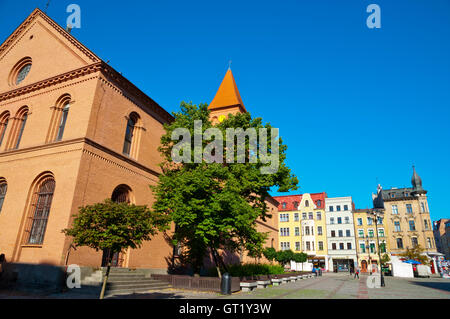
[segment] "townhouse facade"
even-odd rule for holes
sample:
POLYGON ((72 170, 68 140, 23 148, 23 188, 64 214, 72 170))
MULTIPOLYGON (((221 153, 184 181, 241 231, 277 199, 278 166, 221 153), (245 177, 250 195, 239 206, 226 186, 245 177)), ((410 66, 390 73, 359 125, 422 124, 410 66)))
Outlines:
POLYGON ((439 220, 434 222, 433 225, 433 229, 437 251, 443 254, 446 260, 450 260, 450 219, 441 219, 439 220))
POLYGON ((295 252, 305 252, 308 256, 308 261, 318 267, 328 270, 328 265, 327 263, 328 257, 327 253, 328 249, 327 244, 325 212, 325 200, 327 196, 325 192, 311 194, 307 193, 300 195, 278 196, 273 197, 279 202, 278 210, 279 214, 279 250, 285 250, 290 249, 295 252))
POLYGON ((412 187, 383 189, 379 184, 376 194, 372 194, 374 208, 383 212, 386 225, 389 231, 389 235, 387 238, 389 248, 392 255, 398 255, 406 251, 407 248, 412 248, 419 245, 425 250, 424 252, 431 260, 431 269, 433 273, 437 272, 436 261, 441 254, 437 252, 428 203, 427 192, 422 186, 422 180, 413 166, 413 175, 411 181, 412 187))
POLYGON ((330 271, 338 272, 339 271, 350 271, 354 269, 357 259, 353 217, 354 204, 351 196, 346 197, 326 198, 325 202, 326 208, 326 224, 327 232, 328 254, 328 262, 330 271))
POLYGON ((373 213, 373 209, 356 209, 353 213, 355 232, 355 237, 357 253, 357 262, 361 272, 378 272, 380 263, 379 256, 383 258, 384 254, 389 254, 390 250, 388 241, 389 231, 385 224, 384 217, 379 216, 375 219, 373 213))

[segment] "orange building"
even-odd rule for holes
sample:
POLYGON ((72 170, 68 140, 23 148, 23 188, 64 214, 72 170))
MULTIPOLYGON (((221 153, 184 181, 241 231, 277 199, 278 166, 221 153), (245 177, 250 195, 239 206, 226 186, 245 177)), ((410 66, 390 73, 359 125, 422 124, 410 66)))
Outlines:
MULTIPOLYGON (((163 125, 173 120, 172 116, 154 101, 73 37, 40 10, 36 8, 27 19, 12 33, 0 47, 0 253, 4 253, 8 262, 19 263, 60 265, 77 264, 83 266, 99 267, 103 264, 106 254, 86 247, 72 248, 70 237, 66 237, 61 230, 70 226, 79 207, 103 201, 107 198, 151 207, 154 199, 149 186, 157 183, 160 172, 159 164, 162 159, 157 149, 164 131, 163 125)), ((114 257, 115 267, 146 268, 165 273, 174 248, 167 241, 163 234, 158 234, 139 249, 131 249, 114 257)), ((214 116, 236 111, 245 111, 230 70, 211 106, 214 116), (231 94, 231 106, 226 98, 229 85, 235 88, 239 104, 231 94)), ((266 223, 260 222, 259 227, 266 231, 278 231, 277 218, 266 223)), ((278 247, 277 234, 270 238, 271 246, 278 247)), ((273 199, 269 199, 271 211, 276 210, 277 204, 273 199)))
MULTIPOLYGON (((6 40, 0 47, 0 188, 5 189, 0 212, 0 250, 9 262, 61 265, 72 264, 99 267, 102 263, 102 252, 96 252, 88 248, 70 249, 71 241, 60 231, 70 226, 72 215, 76 214, 80 206, 100 202, 107 198, 132 202, 139 205, 152 205, 153 199, 149 186, 156 184, 160 170, 158 164, 162 161, 157 150, 163 131, 163 124, 172 120, 171 115, 42 12, 37 8, 6 40)), ((166 271, 167 267, 165 259, 172 249, 166 242, 163 235, 158 235, 140 249, 131 250, 116 257, 115 262, 118 266, 150 268, 166 271)))

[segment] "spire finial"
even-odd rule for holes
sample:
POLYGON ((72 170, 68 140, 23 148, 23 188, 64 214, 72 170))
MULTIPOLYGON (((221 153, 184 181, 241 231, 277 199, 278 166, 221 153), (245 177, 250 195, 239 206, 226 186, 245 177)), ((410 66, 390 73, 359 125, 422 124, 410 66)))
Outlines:
POLYGON ((228 69, 231 69, 232 60, 229 60, 228 67, 228 69))

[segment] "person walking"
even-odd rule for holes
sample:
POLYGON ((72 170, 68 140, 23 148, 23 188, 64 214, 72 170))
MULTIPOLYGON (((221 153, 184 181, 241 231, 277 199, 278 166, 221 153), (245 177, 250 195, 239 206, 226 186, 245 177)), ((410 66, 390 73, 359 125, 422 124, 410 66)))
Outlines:
POLYGON ((313 266, 312 271, 312 272, 317 278, 317 272, 315 266, 313 266))
POLYGON ((359 280, 359 274, 360 270, 358 265, 355 270, 354 280, 357 276, 359 280))

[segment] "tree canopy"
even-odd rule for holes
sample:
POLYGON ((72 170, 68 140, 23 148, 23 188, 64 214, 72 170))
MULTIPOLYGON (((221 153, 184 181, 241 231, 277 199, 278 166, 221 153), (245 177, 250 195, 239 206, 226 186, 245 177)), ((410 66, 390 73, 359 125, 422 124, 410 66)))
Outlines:
POLYGON ((213 125, 209 119, 210 115, 206 104, 196 105, 181 103, 181 112, 173 113, 174 121, 165 125, 165 133, 162 137, 160 151, 164 159, 161 166, 163 172, 157 185, 152 188, 156 197, 153 207, 154 211, 161 214, 168 213, 177 227, 173 237, 173 243, 183 245, 183 251, 196 272, 199 270, 207 253, 211 251, 218 264, 222 262, 217 250, 224 249, 230 252, 246 251, 249 255, 260 255, 267 235, 256 230, 256 220, 265 220, 272 217, 268 212, 266 200, 272 187, 276 187, 281 191, 288 191, 296 188, 298 181, 285 164, 287 148, 279 137, 273 145, 270 133, 265 136, 258 130, 264 128, 269 131, 273 128, 268 124, 263 124, 260 118, 252 119, 249 113, 232 115, 219 124, 213 125), (238 140, 238 145, 245 145, 245 162, 238 162, 239 153, 227 145, 227 128, 253 129, 258 133, 257 147, 267 140, 267 152, 262 154, 251 149, 252 141, 248 136, 239 142, 239 136, 228 137, 229 142, 238 140), (174 161, 172 152, 181 144, 173 139, 173 135, 177 135, 177 129, 184 129, 188 134, 184 138, 180 154, 191 160, 181 163, 174 161), (270 174, 263 174, 262 169, 270 164, 265 160, 271 155, 279 156, 278 169, 270 174), (195 138, 195 121, 201 121, 202 126, 200 132, 203 136, 199 145, 195 138), (217 142, 217 136, 209 134, 209 128, 214 128, 223 136, 223 144, 217 143, 211 147, 211 142, 217 142), (211 163, 203 153, 195 153, 198 146, 217 160, 211 163), (232 163, 226 161, 226 157, 236 160, 232 163), (274 153, 277 145, 280 154, 274 153))

